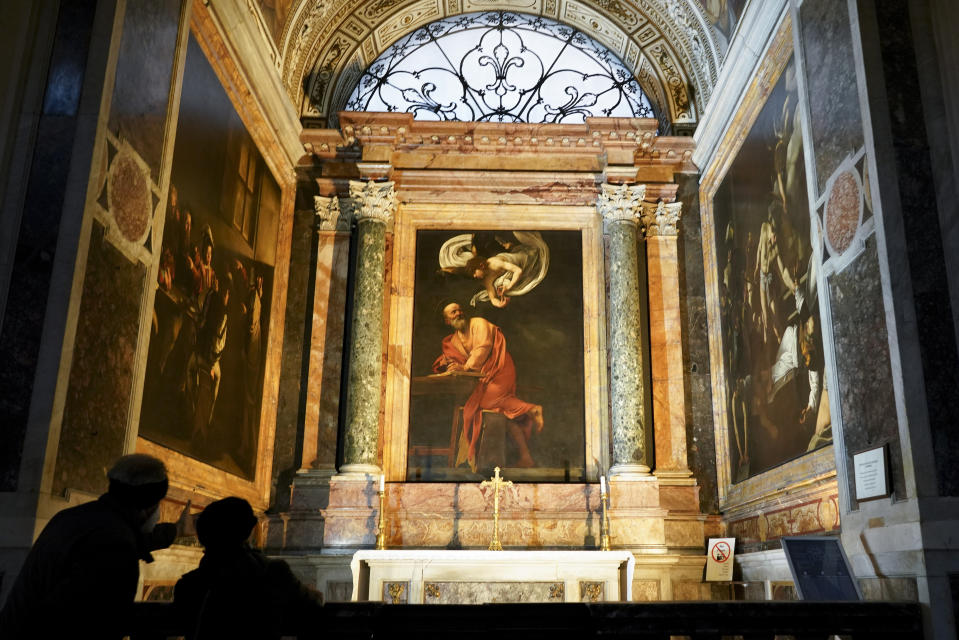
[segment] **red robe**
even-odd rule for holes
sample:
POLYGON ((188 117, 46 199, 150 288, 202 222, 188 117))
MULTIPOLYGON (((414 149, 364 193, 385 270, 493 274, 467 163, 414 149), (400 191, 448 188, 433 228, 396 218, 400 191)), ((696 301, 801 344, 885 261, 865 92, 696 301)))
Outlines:
POLYGON ((511 420, 528 413, 535 406, 516 397, 516 374, 513 361, 506 349, 506 340, 499 328, 483 318, 470 318, 469 332, 470 351, 455 332, 442 341, 442 355, 437 358, 433 365, 433 372, 444 372, 450 360, 459 364, 466 370, 479 370, 483 375, 479 380, 463 408, 463 436, 473 446, 478 439, 481 428, 483 410, 499 412, 511 420))

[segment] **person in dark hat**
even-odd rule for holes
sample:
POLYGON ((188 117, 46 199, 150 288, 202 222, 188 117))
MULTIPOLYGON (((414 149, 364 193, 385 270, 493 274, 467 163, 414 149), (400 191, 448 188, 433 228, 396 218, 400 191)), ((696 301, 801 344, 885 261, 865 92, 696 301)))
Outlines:
POLYGON ((196 534, 205 551, 198 568, 184 575, 176 584, 174 590, 174 606, 190 640, 209 640, 217 638, 279 638, 282 634, 304 630, 311 619, 315 619, 321 612, 322 596, 297 580, 287 562, 268 558, 246 544, 258 519, 247 501, 237 497, 228 497, 210 504, 196 519, 196 534))
POLYGON ((159 504, 166 494, 168 486, 167 471, 162 461, 144 454, 132 454, 120 458, 107 473, 110 489, 97 500, 60 511, 46 525, 31 549, 0 615, 0 636, 6 640, 61 637, 80 638, 118 638, 124 635, 139 579, 139 560, 152 561, 151 551, 170 546, 182 527, 171 523, 157 524, 159 504))

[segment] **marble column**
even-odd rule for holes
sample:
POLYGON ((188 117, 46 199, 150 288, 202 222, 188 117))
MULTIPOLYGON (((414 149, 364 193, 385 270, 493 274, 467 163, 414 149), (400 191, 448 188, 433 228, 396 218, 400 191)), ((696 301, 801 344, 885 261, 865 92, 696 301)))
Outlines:
POLYGON ((646 185, 619 185, 603 184, 597 205, 604 220, 607 239, 607 271, 609 328, 608 342, 613 455, 610 476, 649 476, 644 414, 644 397, 646 385, 643 374, 643 354, 638 256, 637 251, 637 224, 646 185))
POLYGON ((347 398, 347 419, 345 427, 343 454, 344 460, 339 472, 349 474, 376 474, 380 472, 377 459, 382 370, 384 268, 387 226, 392 222, 395 206, 393 182, 350 181, 350 195, 354 203, 354 214, 357 221, 357 262, 351 324, 352 332, 349 356, 349 374, 347 398))
POLYGON ((683 203, 660 203, 644 203, 641 219, 641 225, 645 238, 648 270, 651 378, 653 406, 653 426, 655 454, 655 475, 662 481, 695 484, 687 460, 686 418, 685 413, 685 380, 683 363, 682 328, 680 313, 680 280, 678 248, 678 227, 683 203))

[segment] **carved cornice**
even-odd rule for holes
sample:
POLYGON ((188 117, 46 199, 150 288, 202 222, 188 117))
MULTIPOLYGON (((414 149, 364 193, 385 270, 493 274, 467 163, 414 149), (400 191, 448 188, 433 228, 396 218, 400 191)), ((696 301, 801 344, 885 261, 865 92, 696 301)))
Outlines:
POLYGON ((357 221, 371 220, 387 224, 391 223, 394 215, 396 204, 394 185, 393 181, 385 182, 363 181, 351 180, 349 184, 350 197, 354 204, 353 215, 357 221))
POLYGON ((316 229, 322 232, 340 232, 349 231, 350 224, 349 203, 346 203, 346 212, 341 205, 339 198, 335 196, 330 197, 314 196, 314 213, 317 220, 316 229))
POLYGON ((635 223, 638 219, 646 189, 646 185, 633 185, 623 184, 615 185, 604 183, 597 202, 597 208, 606 223, 625 222, 635 223))
MULTIPOLYGON (((656 134, 656 121, 652 119, 628 118, 587 118, 585 123, 538 125, 519 123, 492 123, 415 121, 410 113, 373 113, 341 112, 342 140, 351 141, 361 148, 363 157, 390 158, 393 170, 409 168, 408 159, 425 153, 434 159, 431 168, 464 167, 460 162, 446 161, 437 165, 439 156, 503 157, 502 161, 528 167, 530 162, 521 154, 535 154, 538 170, 569 170, 570 155, 582 160, 594 158, 590 170, 601 171, 607 166, 663 166, 680 173, 699 172, 691 160, 695 142, 689 137, 660 136, 656 134), (369 150, 378 146, 389 148, 374 152, 369 150), (560 164, 550 167, 551 158, 560 164)), ((320 129, 306 129, 302 136, 302 141, 317 150, 330 136, 320 129)), ((641 176, 635 181, 654 182, 641 176)), ((320 153, 314 151, 313 155, 320 159, 320 153)), ((493 168, 509 168, 502 165, 493 168)))
POLYGON ((645 237, 662 236, 678 236, 678 224, 681 216, 682 202, 665 203, 661 201, 657 203, 643 203, 641 219, 641 226, 645 237))

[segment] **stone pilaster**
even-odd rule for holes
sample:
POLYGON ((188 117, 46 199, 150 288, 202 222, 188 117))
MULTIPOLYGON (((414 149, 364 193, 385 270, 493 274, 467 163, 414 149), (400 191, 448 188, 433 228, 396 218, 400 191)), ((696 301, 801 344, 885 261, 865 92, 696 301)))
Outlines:
POLYGON ((680 308, 680 271, 678 251, 678 225, 681 213, 682 203, 668 203, 644 204, 641 219, 641 225, 645 238, 648 271, 651 377, 653 405, 653 426, 656 468, 654 473, 662 482, 671 483, 696 484, 688 467, 685 406, 685 387, 680 308))
POLYGON ((337 197, 314 196, 314 228, 317 234, 317 243, 309 362, 307 376, 307 397, 304 415, 304 432, 302 456, 300 463, 301 472, 316 470, 333 470, 335 462, 342 350, 345 318, 346 275, 348 267, 350 215, 337 197))
POLYGON ((604 220, 608 251, 607 262, 609 330, 608 346, 610 374, 611 421, 613 455, 610 476, 648 476, 649 472, 644 415, 644 399, 646 384, 643 375, 643 353, 637 243, 637 223, 646 185, 617 185, 603 184, 597 206, 604 220))
POLYGON ((395 196, 392 182, 350 181, 350 196, 354 203, 354 214, 357 221, 357 264, 351 324, 352 336, 350 347, 347 404, 347 418, 343 449, 344 463, 339 472, 374 474, 380 471, 376 458, 379 430, 380 386, 382 374, 382 333, 385 249, 387 226, 392 220, 395 207, 395 196))

